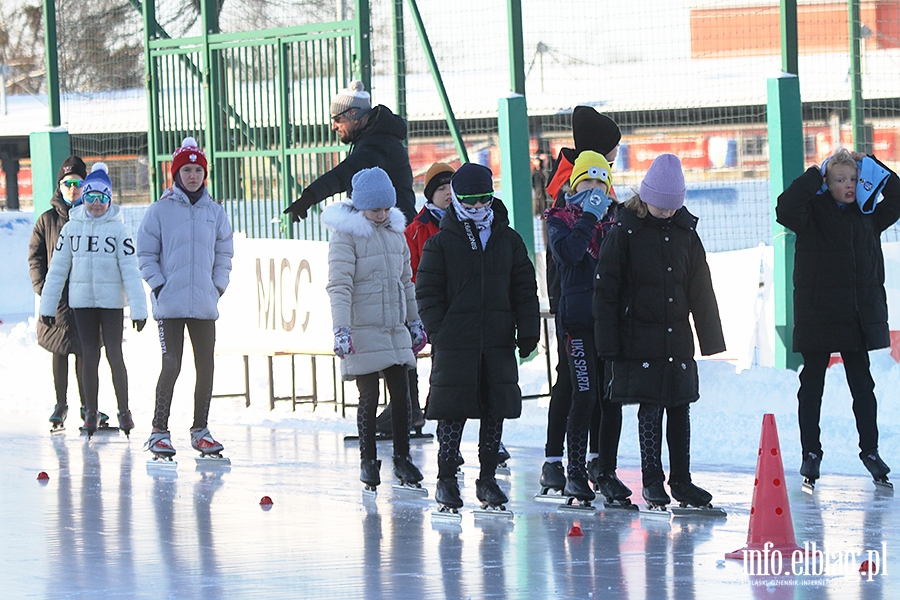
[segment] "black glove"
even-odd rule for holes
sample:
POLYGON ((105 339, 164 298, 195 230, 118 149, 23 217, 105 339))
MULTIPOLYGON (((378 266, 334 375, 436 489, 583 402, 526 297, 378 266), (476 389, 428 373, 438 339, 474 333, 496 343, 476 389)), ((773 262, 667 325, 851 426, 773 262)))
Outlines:
POLYGON ((527 358, 536 349, 539 339, 538 337, 530 337, 519 340, 518 345, 520 358, 527 358))
POLYGON ((297 200, 293 202, 290 206, 283 211, 283 214, 290 214, 292 222, 298 222, 302 219, 307 218, 309 208, 318 202, 318 200, 313 193, 306 189, 297 200))
POLYGON ((161 291, 164 285, 160 285, 152 289, 152 291, 154 297, 158 298, 159 294, 161 291))
POLYGON ((41 322, 48 326, 54 326, 56 321, 56 317, 55 316, 51 316, 41 315, 40 320, 41 318, 41 322))
POLYGON ((144 328, 146 324, 146 319, 138 319, 136 320, 132 320, 132 325, 134 329, 138 332, 141 332, 144 328))

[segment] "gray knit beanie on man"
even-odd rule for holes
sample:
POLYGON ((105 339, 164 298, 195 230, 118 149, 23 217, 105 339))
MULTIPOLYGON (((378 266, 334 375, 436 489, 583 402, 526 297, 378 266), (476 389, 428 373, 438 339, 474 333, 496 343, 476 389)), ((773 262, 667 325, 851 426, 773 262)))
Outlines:
POLYGON ((356 173, 352 178, 351 182, 352 188, 351 201, 354 208, 360 211, 390 208, 396 205, 396 192, 390 179, 385 171, 378 167, 364 169, 356 173))
POLYGON ((363 114, 369 111, 372 107, 369 93, 364 90, 364 85, 362 81, 357 80, 350 83, 347 89, 342 90, 335 95, 331 104, 330 111, 332 117, 341 115, 351 109, 358 109, 363 114))

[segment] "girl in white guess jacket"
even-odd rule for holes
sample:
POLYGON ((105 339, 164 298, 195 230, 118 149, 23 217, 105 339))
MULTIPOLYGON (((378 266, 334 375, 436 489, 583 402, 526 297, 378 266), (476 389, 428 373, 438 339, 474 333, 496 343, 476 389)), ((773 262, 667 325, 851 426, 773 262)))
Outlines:
POLYGON ((98 409, 99 366, 101 345, 105 346, 118 404, 118 426, 128 435, 134 425, 129 408, 127 375, 122 350, 124 308, 127 298, 133 327, 141 332, 147 320, 146 299, 137 262, 135 243, 124 223, 119 207, 111 203, 111 184, 105 163, 95 163, 91 173, 84 180, 82 190, 83 204, 70 210, 68 223, 61 230, 49 268, 41 297, 40 313, 42 321, 52 325, 65 282, 69 280, 69 304, 74 310, 78 333, 83 351, 82 378, 84 386, 86 411, 83 430, 90 436, 97 430, 99 418, 98 409))
POLYGON ((426 345, 425 330, 418 316, 414 287, 411 281, 410 253, 404 234, 406 222, 403 213, 395 207, 396 192, 386 172, 377 167, 360 171, 352 177, 351 201, 333 204, 322 211, 321 222, 334 231, 329 242, 329 275, 327 289, 331 301, 334 333, 334 351, 341 359, 341 371, 345 380, 355 379, 360 393, 357 419, 361 459, 360 479, 371 492, 380 484, 380 463, 376 455, 375 432, 375 412, 379 394, 379 375, 383 376, 389 392, 392 415, 394 475, 404 484, 419 488, 422 474, 409 458, 408 421, 408 370, 415 367, 415 354, 426 345))

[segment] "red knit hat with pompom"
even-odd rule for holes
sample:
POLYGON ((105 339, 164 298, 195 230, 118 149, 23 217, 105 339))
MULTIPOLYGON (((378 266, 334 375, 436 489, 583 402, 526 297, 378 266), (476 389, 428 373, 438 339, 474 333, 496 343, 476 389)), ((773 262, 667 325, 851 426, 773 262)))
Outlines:
POLYGON ((208 166, 206 157, 193 137, 188 137, 183 140, 181 147, 174 151, 171 167, 171 174, 173 178, 180 169, 182 167, 188 164, 198 164, 204 168, 204 180, 208 175, 208 166))

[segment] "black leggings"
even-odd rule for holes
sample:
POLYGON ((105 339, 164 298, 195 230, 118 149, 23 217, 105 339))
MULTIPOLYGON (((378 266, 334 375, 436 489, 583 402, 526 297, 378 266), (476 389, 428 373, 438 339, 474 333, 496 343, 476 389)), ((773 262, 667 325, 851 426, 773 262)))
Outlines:
MULTIPOLYGON (((409 420, 408 388, 409 384, 406 365, 394 365, 382 370, 390 399, 393 452, 395 456, 409 456, 408 424, 409 420)), ((375 435, 376 410, 379 398, 379 372, 356 376, 356 382, 359 393, 359 401, 357 413, 357 423, 359 438, 360 455, 363 460, 377 459, 375 435)))
MULTIPOLYGON (((438 479, 454 477, 458 467, 457 460, 462 435, 467 419, 448 419, 439 421, 436 432, 439 444, 438 461, 438 479)), ((494 479, 498 460, 499 445, 502 437, 503 418, 482 417, 479 432, 479 443, 480 479, 494 479)))
MULTIPOLYGON (((874 393, 875 384, 869 369, 870 364, 867 351, 841 352, 845 369, 846 377, 853 401, 852 407, 855 417, 859 438, 859 448, 865 453, 875 452, 878 448, 879 434, 877 424, 877 402, 874 393)), ((819 424, 823 391, 830 354, 825 352, 804 353, 802 355, 804 363, 799 376, 800 384, 798 395, 798 414, 802 449, 805 456, 809 452, 822 456, 819 424)))
POLYGON ((82 349, 82 361, 81 376, 84 393, 85 408, 90 411, 98 411, 99 368, 101 349, 101 339, 106 352, 106 357, 111 369, 114 388, 117 400, 117 409, 121 414, 128 410, 128 379, 122 349, 124 310, 120 309, 76 308, 74 314, 82 349))
POLYGON ((152 425, 154 429, 164 431, 168 430, 168 421, 175 384, 180 373, 184 346, 184 329, 187 328, 193 349, 196 378, 194 397, 194 413, 192 429, 206 428, 213 385, 215 336, 215 321, 194 319, 160 319, 158 323, 159 338, 162 352, 162 367, 156 389, 155 411, 152 425))
POLYGON ((666 437, 669 452, 670 468, 669 483, 690 482, 690 423, 689 404, 665 408, 660 405, 641 403, 638 413, 639 441, 642 466, 642 480, 645 487, 665 480, 661 462, 662 436, 662 426, 663 412, 667 414, 666 437))
POLYGON ((615 471, 617 464, 617 455, 621 432, 622 416, 622 404, 609 402, 605 397, 605 363, 597 359, 592 331, 582 331, 556 337, 561 358, 557 366, 557 380, 551 391, 545 457, 563 456, 563 439, 568 438, 568 462, 570 475, 574 465, 582 465, 585 461, 587 438, 590 437, 590 451, 598 454, 601 472, 615 471), (583 357, 571 355, 573 340, 583 357), (583 376, 579 382, 578 369, 582 369, 583 376), (585 361, 580 367, 575 361, 585 361), (563 395, 567 390, 568 396, 563 395))
MULTIPOLYGON (((56 401, 57 405, 67 405, 68 388, 69 359, 67 354, 62 354, 52 353, 52 371, 56 396, 56 401)), ((83 360, 81 354, 75 354, 75 372, 81 407, 85 409, 85 395, 82 376, 83 360)))

